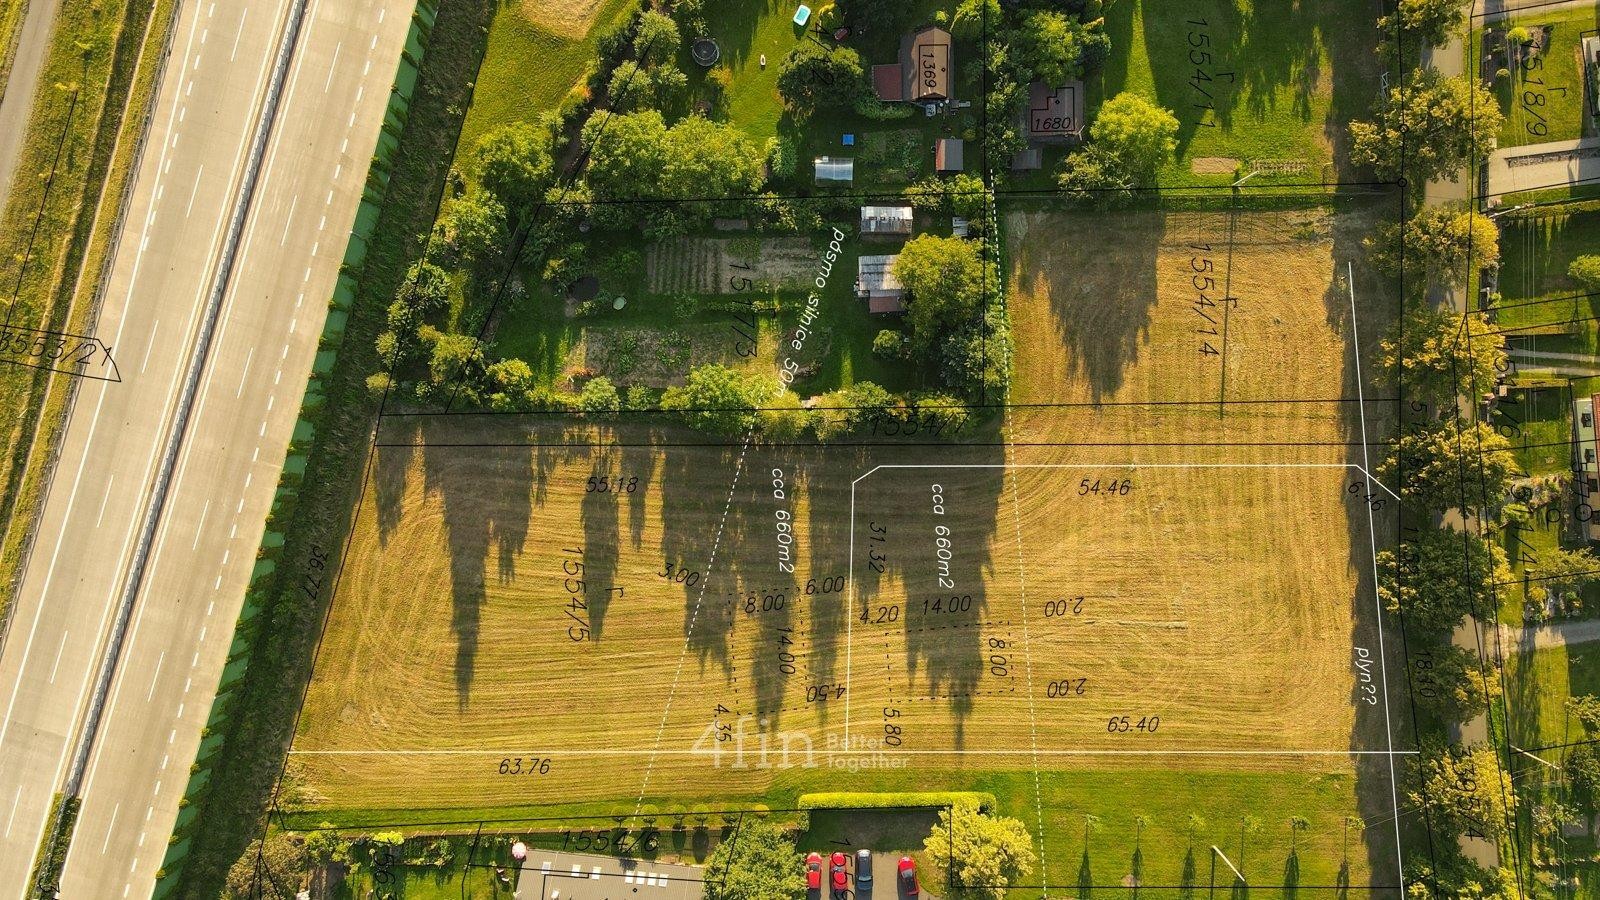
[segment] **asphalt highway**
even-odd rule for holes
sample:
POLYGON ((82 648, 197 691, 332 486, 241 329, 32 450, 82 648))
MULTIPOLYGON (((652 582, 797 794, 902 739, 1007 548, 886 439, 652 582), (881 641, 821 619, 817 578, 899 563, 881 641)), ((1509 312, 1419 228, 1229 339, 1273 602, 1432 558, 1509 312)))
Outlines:
MULTIPOLYGON (((405 0, 311 0, 208 361, 84 783, 83 804, 61 885, 64 897, 149 896, 225 658, 363 186, 412 10, 405 0)), ((22 896, 52 798, 64 778, 189 359, 289 3, 285 0, 185 0, 97 331, 118 360, 122 383, 85 382, 80 388, 0 661, 0 897, 22 896)))

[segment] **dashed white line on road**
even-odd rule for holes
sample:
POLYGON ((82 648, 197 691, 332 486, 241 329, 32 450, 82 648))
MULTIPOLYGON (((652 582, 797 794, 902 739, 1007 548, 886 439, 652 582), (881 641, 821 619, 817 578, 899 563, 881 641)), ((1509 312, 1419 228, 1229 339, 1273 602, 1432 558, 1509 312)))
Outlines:
POLYGON ((195 538, 191 548, 192 550, 198 547, 198 541, 203 532, 204 523, 209 507, 209 497, 204 504, 202 514, 199 521, 195 538))
POLYGON ((280 369, 275 372, 274 379, 274 385, 277 386, 281 379, 282 370, 280 369))
POLYGON ((155 336, 159 328, 159 319, 156 319, 153 324, 150 339, 146 349, 140 369, 141 374, 144 372, 149 360, 150 352, 155 344, 155 336))
POLYGON ((19 803, 22 790, 20 784, 16 793, 6 827, 5 836, 9 837, 19 803))
POLYGON ((348 144, 348 138, 346 138, 341 142, 340 155, 344 154, 347 150, 348 144))
POLYGON ((372 41, 369 47, 369 53, 371 50, 375 50, 378 39, 378 35, 374 34, 372 38, 372 41))
POLYGON ((229 57, 232 62, 236 55, 240 39, 244 32, 244 24, 248 14, 248 6, 242 12, 239 26, 232 53, 229 57))
POLYGON ((386 13, 386 7, 380 7, 378 14, 378 23, 381 24, 384 20, 386 13))
POLYGON ((70 632, 64 630, 63 637, 53 664, 49 677, 48 682, 53 685, 57 674, 58 667, 70 634, 70 632))
POLYGON ((194 201, 197 195, 201 179, 203 175, 204 166, 202 164, 197 171, 191 192, 191 196, 188 201, 185 214, 186 219, 191 214, 194 201))
POLYGON ((252 346, 247 354, 247 359, 244 365, 238 390, 236 392, 236 398, 242 397, 242 389, 246 382, 250 365, 253 358, 253 353, 254 347, 252 346))
POLYGON ((147 694, 147 702, 153 699, 153 693, 159 677, 161 667, 164 662, 165 651, 163 649, 158 656, 158 662, 153 675, 150 688, 147 694))
POLYGON ((229 540, 235 539, 237 528, 237 524, 235 523, 230 528, 229 540))
MULTIPOLYGON (((186 118, 186 106, 180 106, 178 114, 178 122, 181 124, 186 118)), ((158 194, 157 199, 158 201, 160 192, 158 188, 158 194)))
POLYGON ((336 45, 330 62, 328 66, 329 70, 327 81, 325 83, 325 93, 328 92, 331 86, 331 81, 334 74, 334 68, 337 62, 338 56, 342 47, 342 41, 336 45))
POLYGON ((283 246, 285 242, 292 223, 292 219, 298 200, 297 194, 292 198, 290 208, 285 218, 285 222, 282 234, 280 238, 280 246, 283 246))
POLYGON ((209 29, 203 29, 200 37, 200 41, 201 45, 204 45, 206 41, 208 35, 209 29))
POLYGON ((120 801, 115 806, 111 815, 101 852, 103 856, 107 852, 112 832, 114 828, 117 816, 120 810, 120 801))
POLYGON ((362 75, 365 77, 370 73, 371 66, 371 62, 369 58, 366 62, 364 66, 362 75))
POLYGON ((100 527, 103 517, 111 492, 111 487, 114 482, 114 474, 108 477, 106 485, 101 507, 97 516, 96 524, 96 528, 100 527))
POLYGON ((225 551, 222 563, 224 566, 228 563, 231 552, 231 550, 225 550, 225 551))

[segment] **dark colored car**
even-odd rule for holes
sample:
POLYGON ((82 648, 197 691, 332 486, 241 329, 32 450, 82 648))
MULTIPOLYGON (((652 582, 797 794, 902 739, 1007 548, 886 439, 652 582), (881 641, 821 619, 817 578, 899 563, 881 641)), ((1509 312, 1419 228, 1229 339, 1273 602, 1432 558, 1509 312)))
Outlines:
POLYGON ((909 857, 902 856, 898 864, 898 876, 900 893, 906 897, 919 897, 920 891, 914 861, 909 857))
POLYGON ((830 864, 830 883, 833 897, 837 900, 841 900, 847 896, 848 888, 848 875, 846 867, 846 856, 843 852, 837 851, 831 855, 830 864))
POLYGON ((808 890, 820 891, 822 880, 822 856, 813 850, 806 858, 805 865, 805 873, 808 890))
POLYGON ((858 898, 871 894, 873 884, 871 851, 863 848, 856 851, 855 872, 855 885, 858 898))

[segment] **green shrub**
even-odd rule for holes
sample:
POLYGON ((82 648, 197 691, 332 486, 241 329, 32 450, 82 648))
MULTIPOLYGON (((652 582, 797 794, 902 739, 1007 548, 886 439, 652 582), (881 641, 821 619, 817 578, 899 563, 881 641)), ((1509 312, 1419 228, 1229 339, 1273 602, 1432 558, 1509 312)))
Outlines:
POLYGON ((1573 260, 1566 273, 1587 290, 1593 291, 1600 290, 1600 255, 1582 255, 1573 260))
POLYGON ((961 805, 976 805, 980 812, 992 812, 997 805, 993 793, 944 791, 940 792, 891 792, 877 793, 855 792, 826 792, 801 794, 796 805, 803 810, 826 809, 877 809, 907 807, 939 807, 961 805))

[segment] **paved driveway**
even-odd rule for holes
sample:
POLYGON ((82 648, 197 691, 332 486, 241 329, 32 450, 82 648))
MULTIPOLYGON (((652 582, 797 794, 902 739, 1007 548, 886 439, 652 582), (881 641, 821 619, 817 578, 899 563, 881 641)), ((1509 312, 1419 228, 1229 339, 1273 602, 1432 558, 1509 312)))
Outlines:
POLYGON ((1488 167, 1488 196, 1497 197, 1513 192, 1600 182, 1600 138, 1584 138, 1499 149, 1491 156, 1488 167))
POLYGON ((515 896, 519 900, 699 900, 703 893, 704 870, 697 866, 660 864, 637 859, 621 859, 609 856, 542 851, 531 847, 528 856, 522 865, 515 896))

